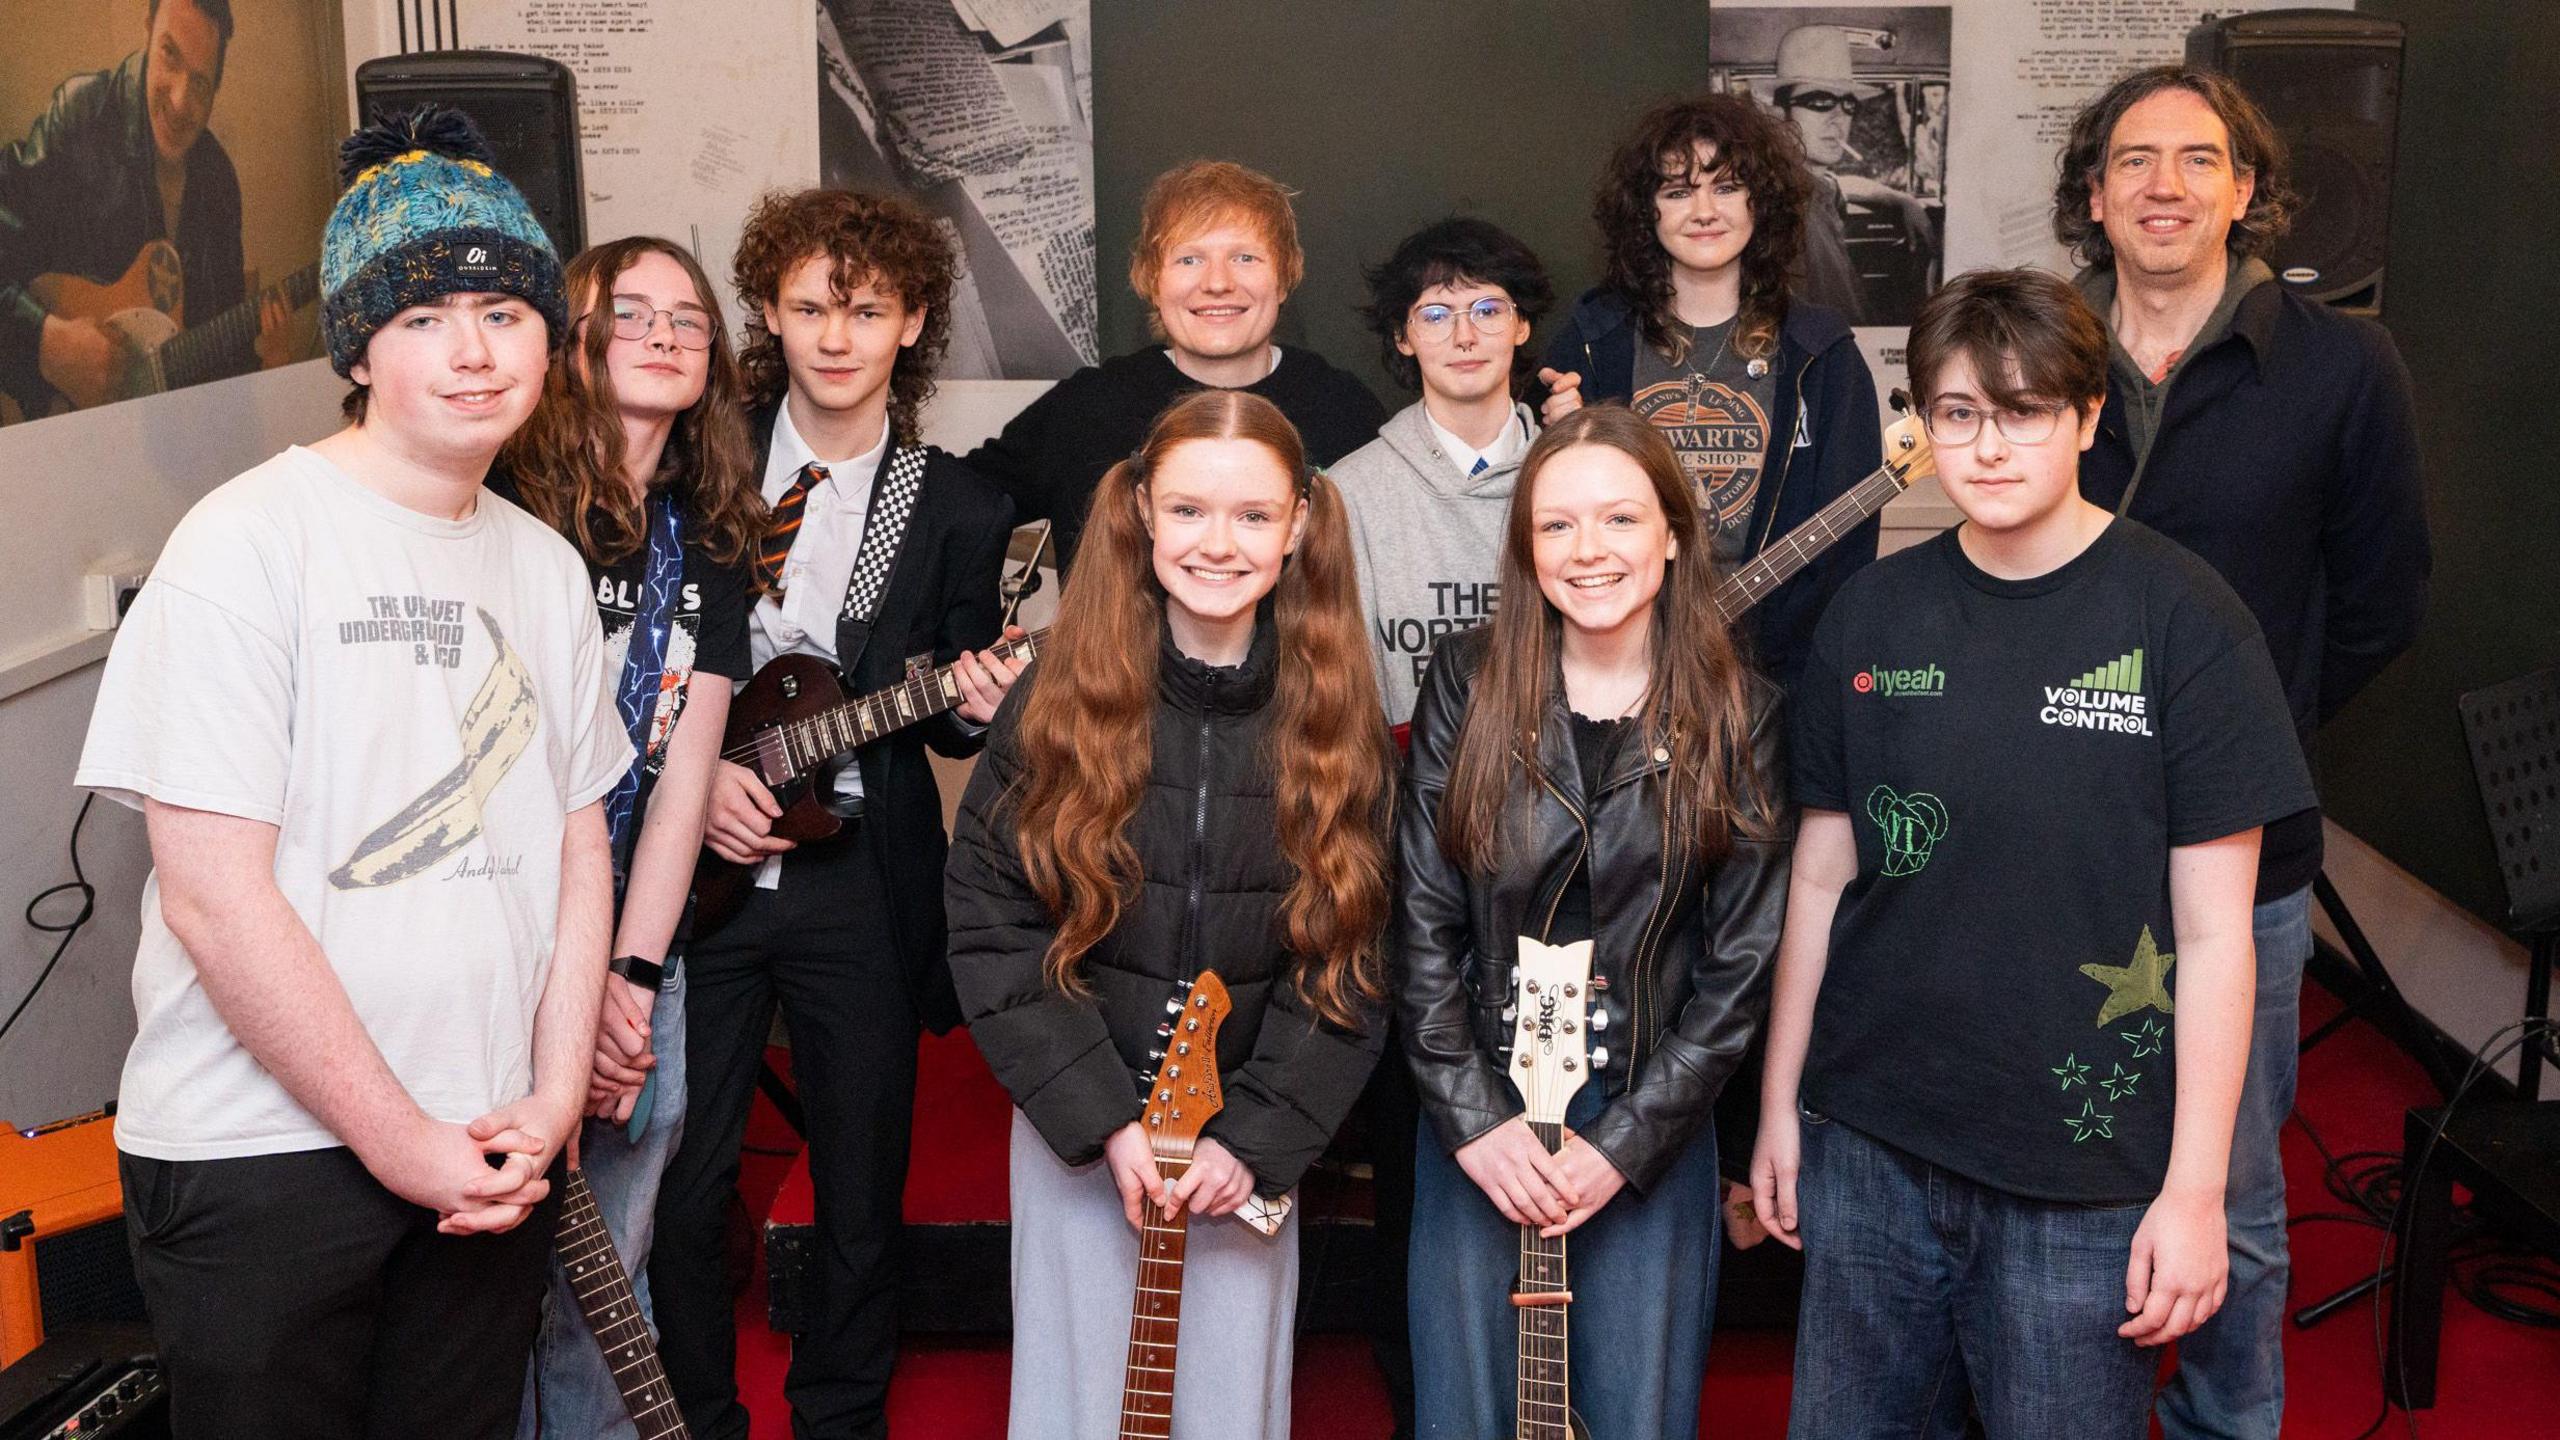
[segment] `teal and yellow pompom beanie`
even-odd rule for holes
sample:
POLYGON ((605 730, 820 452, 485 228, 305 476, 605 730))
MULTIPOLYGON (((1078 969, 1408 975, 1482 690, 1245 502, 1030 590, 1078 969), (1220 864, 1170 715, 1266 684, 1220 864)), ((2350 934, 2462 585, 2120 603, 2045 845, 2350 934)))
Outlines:
POLYGON ((334 370, 344 378, 363 359, 373 333, 404 309, 455 293, 505 293, 526 301, 542 313, 555 346, 566 333, 561 262, 546 233, 516 188, 494 169, 488 147, 468 117, 447 107, 427 105, 401 116, 381 118, 340 144, 341 195, 327 220, 321 254, 322 325, 334 370))

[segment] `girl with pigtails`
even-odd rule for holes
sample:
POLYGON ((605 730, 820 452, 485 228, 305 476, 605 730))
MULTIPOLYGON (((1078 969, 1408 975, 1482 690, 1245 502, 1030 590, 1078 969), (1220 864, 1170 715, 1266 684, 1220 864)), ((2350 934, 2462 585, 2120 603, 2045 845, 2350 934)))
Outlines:
POLYGON ((1051 640, 1001 708, 962 804, 946 883, 951 968, 977 1044, 1016 1104, 1010 1151, 1014 1334, 1011 1436, 1027 1440, 1119 1433, 1142 1224, 1189 1215, 1178 1364, 1164 1377, 1175 1439, 1286 1437, 1298 1259, 1294 1222, 1266 1234, 1238 1214, 1288 1197, 1348 1112, 1376 1059, 1385 994, 1380 948, 1390 906, 1386 827, 1392 760, 1369 662, 1342 502, 1275 405, 1245 392, 1213 389, 1178 400, 1096 489, 1051 640), (1204 971, 1216 971, 1232 1000, 1214 1050, 1225 1099, 1178 1181, 1161 1177, 1140 1115, 1168 1007, 1204 971))

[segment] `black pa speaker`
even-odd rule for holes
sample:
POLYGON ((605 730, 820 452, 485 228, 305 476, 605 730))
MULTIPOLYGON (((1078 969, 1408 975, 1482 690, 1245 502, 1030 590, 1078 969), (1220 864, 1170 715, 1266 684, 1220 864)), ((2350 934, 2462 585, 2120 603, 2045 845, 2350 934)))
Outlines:
POLYGON ((358 110, 363 123, 433 101, 468 114, 482 132, 496 158, 496 168, 521 190, 564 263, 585 247, 585 202, 574 76, 566 66, 551 59, 496 51, 450 50, 382 57, 364 62, 356 71, 358 110))
POLYGON ((2405 27, 2398 22, 2343 11, 2298 9, 2256 12, 2209 21, 2188 34, 2188 65, 2230 77, 2262 108, 2288 146, 2291 178, 2302 202, 2289 232, 2268 257, 2283 284, 2299 294, 2363 313, 2379 313, 2387 250, 2389 207, 2402 85, 2405 27))

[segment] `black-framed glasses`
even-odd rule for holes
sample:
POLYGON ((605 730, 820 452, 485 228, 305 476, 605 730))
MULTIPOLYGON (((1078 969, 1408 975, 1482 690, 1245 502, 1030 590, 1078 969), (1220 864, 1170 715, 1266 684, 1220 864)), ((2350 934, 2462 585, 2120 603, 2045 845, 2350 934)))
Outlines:
POLYGON ((2060 418, 2068 406, 2039 407, 2023 410, 1995 409, 1965 402, 1946 401, 1931 405, 1921 412, 1922 421, 1933 443, 1960 446, 1976 442, 1986 416, 2005 440, 2020 445, 2040 444, 2052 438, 2060 418))
POLYGON ((1787 108, 1803 109, 1816 114, 1827 114, 1836 109, 1851 116, 1856 115, 1860 102, 1855 96, 1820 92, 1801 92, 1792 95, 1784 102, 1787 108))
POLYGON ((1435 302, 1418 305, 1411 313, 1409 323, 1411 330, 1435 340, 1447 339, 1454 331, 1457 322, 1462 315, 1480 332, 1502 324, 1515 313, 1516 308, 1511 300, 1496 296, 1483 296, 1461 308, 1435 302))
POLYGON ((644 341, 654 330, 658 317, 666 317, 677 345, 685 350, 702 351, 711 347, 714 339, 713 322, 706 313, 689 309, 669 311, 630 301, 615 300, 610 315, 613 336, 626 341, 644 341))

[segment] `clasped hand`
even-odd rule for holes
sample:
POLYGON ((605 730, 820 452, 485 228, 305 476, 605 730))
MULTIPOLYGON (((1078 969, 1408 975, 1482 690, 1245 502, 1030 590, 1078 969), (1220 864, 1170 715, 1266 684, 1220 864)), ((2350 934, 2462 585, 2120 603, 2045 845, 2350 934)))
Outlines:
POLYGON ((1551 1154, 1522 1117, 1515 1116, 1456 1150, 1456 1162, 1507 1219, 1517 1224, 1539 1226, 1542 1237, 1555 1238, 1578 1228, 1607 1204, 1624 1184, 1624 1177, 1597 1149, 1567 1128, 1563 1147, 1551 1154))

